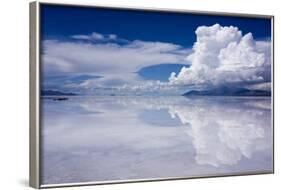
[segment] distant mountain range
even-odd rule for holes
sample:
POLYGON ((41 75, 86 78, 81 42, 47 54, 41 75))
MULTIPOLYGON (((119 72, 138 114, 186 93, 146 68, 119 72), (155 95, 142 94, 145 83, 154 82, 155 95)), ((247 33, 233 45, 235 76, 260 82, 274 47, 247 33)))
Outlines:
POLYGON ((244 88, 238 88, 222 87, 218 87, 208 90, 201 90, 203 91, 194 90, 184 93, 183 96, 271 96, 271 91, 259 90, 251 90, 244 88))
MULTIPOLYGON (((236 88, 228 87, 222 86, 224 87, 218 87, 208 90, 191 90, 181 95, 186 96, 271 96, 271 91, 259 90, 252 90, 244 88, 236 88)), ((74 93, 68 92, 63 92, 56 90, 41 90, 41 96, 74 96, 79 95, 74 93)), ((111 96, 113 96, 112 93, 111 96)))
POLYGON ((78 95, 73 93, 68 93, 62 92, 55 90, 42 90, 41 92, 41 96, 73 96, 78 95))

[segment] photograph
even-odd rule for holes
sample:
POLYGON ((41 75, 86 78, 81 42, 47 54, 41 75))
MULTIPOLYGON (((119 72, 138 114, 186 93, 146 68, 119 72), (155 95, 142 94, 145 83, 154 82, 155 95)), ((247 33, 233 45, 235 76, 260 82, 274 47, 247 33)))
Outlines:
POLYGON ((40 64, 40 184, 44 186, 91 183, 91 184, 176 179, 273 173, 273 21, 271 16, 264 16, 144 9, 99 7, 95 6, 81 6, 41 3, 39 8, 40 64))

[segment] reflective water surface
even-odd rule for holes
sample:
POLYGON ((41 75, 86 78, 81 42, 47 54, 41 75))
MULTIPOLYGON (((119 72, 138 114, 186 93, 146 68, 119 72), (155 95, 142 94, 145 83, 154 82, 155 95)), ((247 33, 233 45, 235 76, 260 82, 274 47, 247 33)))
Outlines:
POLYGON ((158 178, 187 177, 244 173, 267 172, 272 171, 272 138, 271 115, 271 99, 258 97, 196 97, 192 98, 178 97, 85 97, 70 97, 65 101, 54 101, 50 99, 42 99, 42 126, 41 131, 42 145, 42 184, 89 182, 113 180, 142 179, 158 178))

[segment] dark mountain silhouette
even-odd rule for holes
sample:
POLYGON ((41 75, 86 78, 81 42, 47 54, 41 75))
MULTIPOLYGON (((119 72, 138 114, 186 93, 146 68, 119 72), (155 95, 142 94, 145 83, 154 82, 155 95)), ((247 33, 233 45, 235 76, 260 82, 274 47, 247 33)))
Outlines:
POLYGON ((208 90, 204 90, 200 91, 198 90, 194 90, 184 93, 183 96, 271 96, 271 91, 259 90, 252 90, 244 88, 234 88, 228 87, 222 86, 224 87, 218 87, 208 90))
POLYGON ((42 90, 41 92, 41 96, 73 96, 78 95, 73 93, 68 93, 62 92, 55 90, 42 90))

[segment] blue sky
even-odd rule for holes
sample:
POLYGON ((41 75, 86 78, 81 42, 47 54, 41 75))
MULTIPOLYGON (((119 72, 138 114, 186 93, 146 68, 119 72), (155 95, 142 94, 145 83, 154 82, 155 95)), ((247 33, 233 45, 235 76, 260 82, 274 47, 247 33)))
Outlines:
POLYGON ((212 25, 216 23, 227 26, 231 25, 236 26, 244 33, 252 32, 255 38, 263 38, 270 37, 271 33, 271 23, 270 19, 262 19, 235 17, 202 15, 189 14, 171 13, 158 12, 138 11, 122 10, 102 9, 61 6, 44 5, 41 10, 42 24, 42 33, 43 39, 58 38, 64 39, 65 37, 77 34, 86 34, 91 33, 94 31, 102 34, 113 33, 119 36, 123 36, 129 40, 133 40, 137 39, 147 41, 156 41, 176 43, 187 47, 192 46, 196 38, 194 32, 198 26, 205 25, 212 25))
MULTIPOLYGON (((191 49, 199 38, 195 32, 199 27, 204 26, 210 27, 218 23, 222 28, 215 30, 224 30, 222 27, 226 27, 233 26, 238 28, 237 31, 230 28, 227 32, 237 35, 235 39, 229 33, 229 38, 231 42, 237 40, 239 43, 244 35, 251 32, 253 38, 251 40, 255 42, 269 42, 271 35, 271 20, 269 19, 206 15, 141 11, 124 10, 50 5, 43 5, 41 8, 41 32, 43 47, 43 52, 44 76, 44 84, 51 83, 58 88, 67 84, 69 88, 74 83, 80 84, 90 79, 89 84, 95 85, 95 81, 109 79, 98 86, 112 86, 113 84, 124 85, 125 83, 130 85, 134 79, 138 85, 142 80, 157 81, 168 81, 169 77, 172 72, 179 74, 183 66, 189 67, 194 61, 185 59, 196 49, 191 49), (122 71, 115 66, 116 60, 122 68, 122 62, 125 64, 136 64, 129 69, 125 68, 122 71), (104 58, 112 55, 116 55, 112 61, 104 58), (91 67, 89 63, 100 65, 91 67), (62 76, 63 80, 58 80, 57 76, 62 76), (74 70, 74 68, 79 68, 79 63, 81 69, 74 70), (63 49, 70 49, 64 53, 63 49), (119 71, 121 77, 117 76, 119 71), (84 54, 88 52, 90 56, 84 54), (114 76, 109 76, 112 72, 114 76), (89 77, 79 77, 80 75, 89 77), (135 57, 135 60, 129 57, 135 57), (65 57, 61 56, 65 53, 65 57), (130 74, 123 74, 126 72, 130 74)), ((254 50, 255 55, 263 53, 260 49, 264 48, 262 44, 254 50)), ((253 64, 260 65, 261 60, 252 60, 253 64)), ((221 60, 225 63, 230 61, 221 60)), ((214 29, 206 28, 210 31, 214 29)), ((206 39, 206 36, 201 38, 206 39)))

